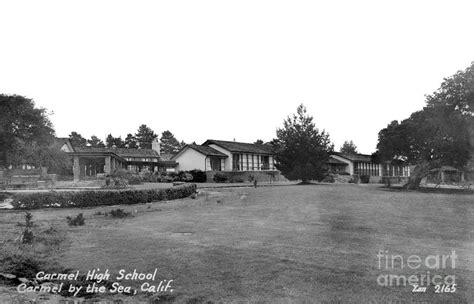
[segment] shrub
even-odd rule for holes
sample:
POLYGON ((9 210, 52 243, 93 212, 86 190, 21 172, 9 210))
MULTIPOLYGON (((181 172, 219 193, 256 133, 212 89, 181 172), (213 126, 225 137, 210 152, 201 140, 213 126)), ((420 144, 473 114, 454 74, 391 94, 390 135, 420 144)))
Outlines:
POLYGON ((174 178, 178 177, 178 173, 174 172, 166 172, 166 176, 167 176, 174 179, 174 178))
POLYGON ((207 181, 207 177, 206 173, 200 170, 196 169, 188 172, 193 176, 193 182, 196 182, 203 183, 207 181))
MULTIPOLYGON (((122 181, 127 181, 127 187, 129 183, 130 184, 141 184, 142 180, 142 178, 136 174, 130 171, 122 169, 115 169, 110 176, 114 181, 116 187, 120 187, 120 183, 121 184, 125 183, 122 181), (119 181, 121 182, 116 182, 119 181)), ((107 180, 106 183, 107 185, 107 180)))
POLYGON ((33 242, 34 236, 32 231, 28 228, 27 228, 23 231, 22 235, 21 242, 25 244, 31 244, 33 242))
POLYGON ((219 172, 218 172, 214 175, 213 179, 215 182, 220 183, 227 182, 228 180, 228 178, 226 174, 219 172))
POLYGON ((15 194, 12 204, 15 209, 61 208, 105 206, 125 204, 131 204, 148 203, 154 201, 169 200, 187 197, 196 192, 196 184, 187 184, 185 185, 164 189, 123 190, 111 191, 97 190, 99 191, 67 191, 55 192, 29 193, 21 193, 15 194))
POLYGON ((33 241, 34 237, 33 233, 31 229, 33 226, 32 218, 32 214, 30 212, 26 212, 25 215, 25 228, 22 233, 21 240, 22 243, 27 244, 31 244, 33 241))
POLYGON ((7 192, 0 192, 0 201, 3 201, 12 196, 12 194, 7 192))
POLYGON ((130 213, 123 210, 124 209, 119 208, 110 211, 110 215, 115 218, 124 218, 130 216, 130 213))
POLYGON ((81 226, 85 224, 85 220, 82 214, 83 213, 79 213, 76 217, 71 218, 70 216, 66 217, 66 219, 68 223, 69 226, 81 226))
POLYGON ((113 178, 112 180, 109 176, 105 181, 105 185, 101 187, 104 189, 124 189, 128 187, 129 183, 127 179, 117 178, 113 178))
POLYGON ((350 175, 350 173, 344 171, 340 171, 338 172, 337 173, 337 174, 342 175, 350 175))
POLYGON ((128 179, 128 184, 133 185, 141 184, 142 182, 142 178, 140 176, 136 175, 131 175, 128 179))
POLYGON ((148 172, 142 175, 141 176, 142 182, 153 182, 151 183, 161 182, 161 177, 159 173, 157 172, 152 172, 154 173, 148 172))
POLYGON ((179 180, 185 182, 189 182, 193 180, 193 175, 189 173, 184 171, 180 171, 178 174, 179 180))
POLYGON ((235 176, 231 177, 231 182, 234 183, 234 182, 237 183, 241 183, 245 182, 245 180, 243 176, 235 176))
POLYGON ((165 176, 167 175, 161 177, 161 182, 166 183, 172 183, 175 179, 173 177, 165 176))
POLYGON ((335 181, 334 177, 332 177, 334 176, 330 174, 326 176, 325 176, 323 180, 322 181, 322 182, 329 183, 334 183, 335 181))
POLYGON ((30 212, 26 212, 25 215, 25 227, 29 228, 33 227, 32 214, 30 212))
POLYGON ((28 253, 21 254, 18 250, 14 253, 2 255, 0 262, 3 266, 2 268, 2 272, 11 274, 15 275, 19 278, 24 278, 33 279, 39 271, 44 270, 44 262, 36 257, 28 253))
POLYGON ((133 174, 129 171, 122 169, 115 169, 110 175, 110 177, 115 178, 128 179, 129 176, 133 174))
POLYGON ((370 176, 368 175, 360 175, 360 182, 363 183, 369 183, 370 176))

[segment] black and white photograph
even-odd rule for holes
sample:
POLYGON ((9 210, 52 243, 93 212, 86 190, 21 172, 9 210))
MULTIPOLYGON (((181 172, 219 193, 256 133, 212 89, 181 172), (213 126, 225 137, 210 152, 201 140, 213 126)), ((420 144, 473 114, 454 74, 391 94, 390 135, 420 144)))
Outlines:
POLYGON ((339 1, 116 0, 0 0, 0 304, 183 303, 187 304, 266 303, 474 303, 474 2, 461 0, 339 1))

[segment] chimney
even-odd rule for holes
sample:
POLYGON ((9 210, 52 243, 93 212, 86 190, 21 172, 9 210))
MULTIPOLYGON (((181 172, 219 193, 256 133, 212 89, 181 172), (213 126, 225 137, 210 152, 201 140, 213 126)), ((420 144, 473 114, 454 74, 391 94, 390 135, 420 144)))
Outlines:
POLYGON ((157 152, 159 156, 160 154, 160 143, 158 139, 157 138, 153 140, 152 145, 152 150, 158 151, 157 152))

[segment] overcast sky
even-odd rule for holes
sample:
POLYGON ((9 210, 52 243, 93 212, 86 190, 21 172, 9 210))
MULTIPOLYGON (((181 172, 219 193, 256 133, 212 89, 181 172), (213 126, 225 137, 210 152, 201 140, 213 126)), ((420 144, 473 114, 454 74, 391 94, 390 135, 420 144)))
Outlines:
POLYGON ((0 1, 0 93, 21 95, 34 99, 37 105, 55 112, 51 117, 58 136, 66 136, 74 130, 86 137, 94 135, 104 139, 107 134, 125 137, 127 133, 135 133, 140 124, 146 124, 158 133, 169 129, 181 141, 203 143, 207 138, 251 142, 257 139, 271 140, 287 116, 295 112, 298 105, 303 103, 319 128, 328 131, 337 149, 347 139, 353 140, 362 153, 375 152, 378 131, 391 121, 403 119, 424 106, 424 96, 436 90, 443 79, 468 66, 474 59, 474 47, 472 15, 474 5, 472 1, 198 1, 17 1, 0 1))

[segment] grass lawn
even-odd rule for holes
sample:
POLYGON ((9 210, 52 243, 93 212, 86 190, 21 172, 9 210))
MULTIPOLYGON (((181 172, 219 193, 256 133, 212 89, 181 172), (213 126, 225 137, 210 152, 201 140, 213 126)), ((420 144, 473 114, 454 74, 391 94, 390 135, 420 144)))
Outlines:
MULTIPOLYGON (((84 272, 94 268, 107 269, 115 275, 121 269, 151 272, 158 268, 158 279, 173 280, 173 292, 161 299, 186 303, 229 302, 296 303, 308 302, 399 303, 416 301, 426 303, 440 302, 473 303, 474 299, 474 196, 467 194, 436 194, 387 190, 368 185, 327 184, 321 185, 216 189, 202 190, 198 198, 136 206, 119 206, 134 213, 134 218, 114 219, 96 214, 118 207, 32 211, 34 221, 41 227, 52 225, 66 231, 66 240, 55 258, 61 266, 84 272), (432 284, 425 293, 412 293, 413 286, 380 286, 377 282, 380 275, 426 275, 429 270, 429 275, 454 275, 457 286, 456 293, 436 293, 432 284), (457 256, 454 270, 450 261, 444 269, 429 268, 423 263, 419 269, 409 269, 406 263, 409 256, 418 255, 424 263, 427 256, 450 255, 453 249, 457 256), (65 216, 81 213, 86 217, 86 226, 70 227, 66 225, 65 216), (398 257, 394 266, 384 267, 385 259, 381 258, 381 268, 377 254, 381 252, 390 256, 399 254, 404 260, 403 270, 398 257)), ((0 238, 7 239, 19 228, 14 225, 22 220, 23 212, 0 212, 0 229, 5 232, 0 238)), ((157 298, 147 294, 139 294, 132 300, 157 298)), ((142 282, 129 281, 123 283, 138 288, 142 282)))

